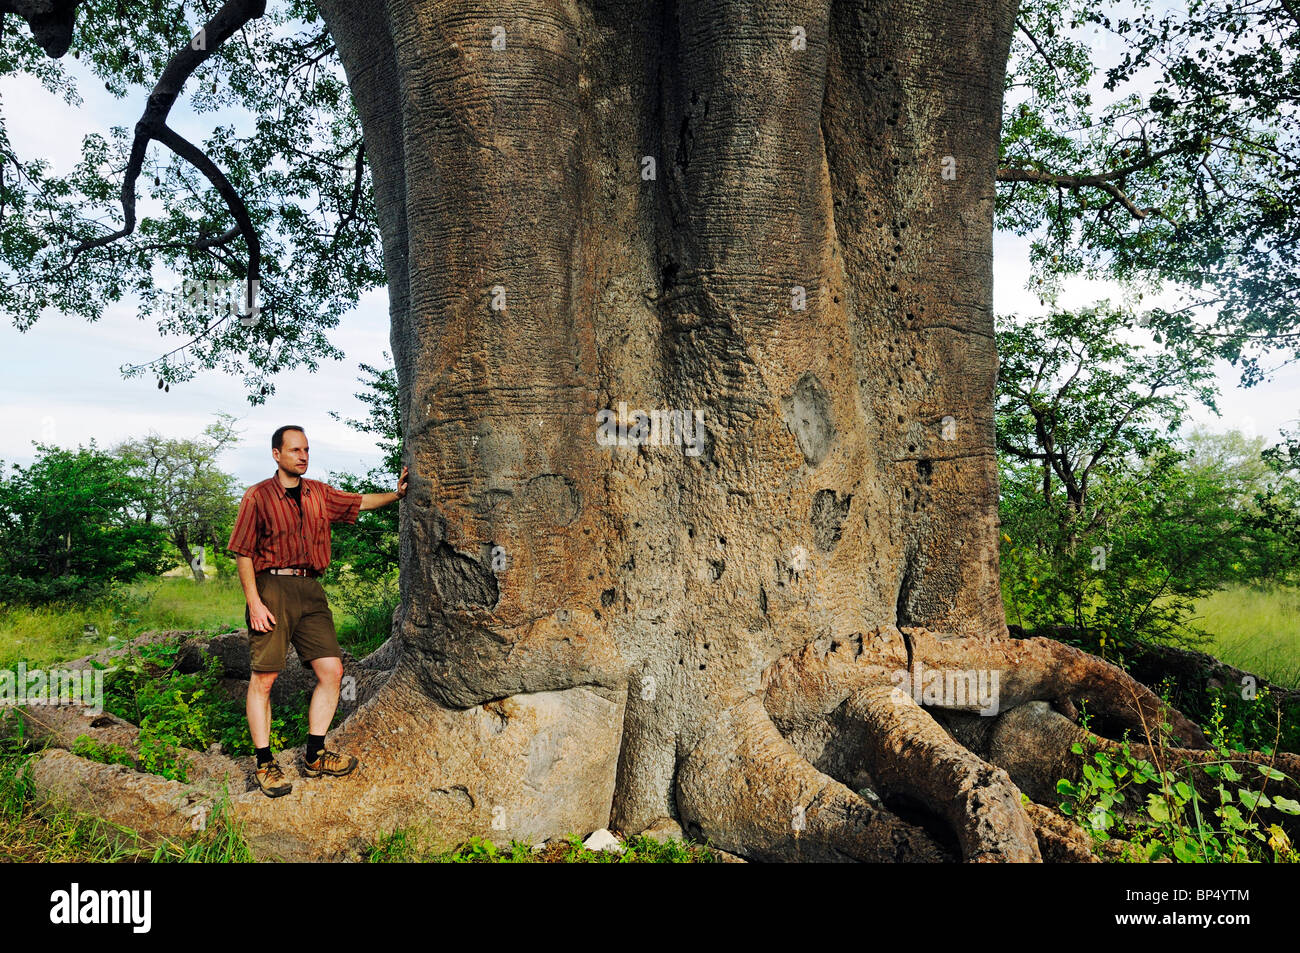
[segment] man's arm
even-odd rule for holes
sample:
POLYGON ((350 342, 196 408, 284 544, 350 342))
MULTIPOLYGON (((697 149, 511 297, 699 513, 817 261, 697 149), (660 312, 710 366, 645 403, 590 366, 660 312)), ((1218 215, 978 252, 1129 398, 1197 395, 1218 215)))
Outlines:
POLYGON ((262 601, 256 586, 256 581, 252 558, 242 555, 236 555, 237 572, 248 605, 251 627, 256 631, 263 632, 270 631, 276 621, 274 617, 262 601))
POLYGON ((408 467, 404 466, 400 477, 397 491, 393 491, 381 493, 363 493, 359 510, 363 511, 377 509, 391 504, 401 499, 406 495, 408 480, 408 467))

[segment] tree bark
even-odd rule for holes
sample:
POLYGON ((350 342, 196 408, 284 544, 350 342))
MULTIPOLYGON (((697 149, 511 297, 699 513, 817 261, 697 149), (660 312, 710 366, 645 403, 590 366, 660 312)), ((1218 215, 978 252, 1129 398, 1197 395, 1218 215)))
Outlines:
POLYGON ((759 859, 1038 860, 1044 819, 1025 813, 1016 777, 940 728, 931 710, 971 711, 967 700, 899 696, 899 677, 931 669, 1001 675, 1000 712, 1044 699, 1066 708, 1081 697, 1122 727, 1165 716, 1187 747, 1204 747, 1199 730, 1115 668, 1048 640, 1009 641, 999 592, 993 406, 992 223, 1003 80, 1016 3, 954 0, 659 0, 444 2, 318 0, 345 66, 363 125, 389 279, 390 315, 412 487, 400 513, 402 603, 382 659, 392 675, 332 736, 332 745, 359 754, 363 767, 347 781, 298 779, 294 811, 253 791, 233 801, 258 850, 291 858, 340 854, 395 826, 424 826, 449 844, 470 835, 533 840, 608 826, 634 833, 667 816, 726 850, 759 859), (597 414, 621 407, 704 415, 701 445, 602 446, 597 414))

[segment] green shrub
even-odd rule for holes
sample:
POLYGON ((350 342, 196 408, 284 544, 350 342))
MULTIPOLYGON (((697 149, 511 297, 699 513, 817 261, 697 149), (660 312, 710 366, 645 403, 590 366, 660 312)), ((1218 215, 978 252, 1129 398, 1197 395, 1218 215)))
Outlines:
POLYGON ((1125 860, 1148 862, 1167 858, 1180 862, 1300 862, 1300 855, 1279 825, 1264 825, 1258 811, 1269 806, 1284 814, 1300 815, 1300 802, 1266 792, 1267 782, 1290 780, 1275 767, 1234 759, 1220 703, 1215 703, 1210 735, 1219 760, 1173 767, 1164 756, 1168 726, 1162 726, 1155 744, 1156 763, 1135 756, 1126 737, 1117 750, 1106 751, 1097 736, 1089 734, 1087 744, 1075 743, 1071 751, 1082 758, 1080 781, 1058 780, 1061 811, 1079 822, 1099 846, 1117 838, 1127 843, 1120 857, 1125 860), (1215 781, 1216 803, 1203 797, 1194 784, 1199 772, 1215 781))

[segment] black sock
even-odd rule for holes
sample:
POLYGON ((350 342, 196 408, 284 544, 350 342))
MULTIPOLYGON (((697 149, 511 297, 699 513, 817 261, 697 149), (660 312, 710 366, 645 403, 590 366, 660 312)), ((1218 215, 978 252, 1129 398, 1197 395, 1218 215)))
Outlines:
POLYGON ((255 752, 257 761, 258 768, 273 761, 270 745, 266 747, 255 748, 255 752))
POLYGON ((325 745, 325 735, 318 735, 308 734, 307 739, 306 753, 305 760, 310 763, 315 760, 325 745))

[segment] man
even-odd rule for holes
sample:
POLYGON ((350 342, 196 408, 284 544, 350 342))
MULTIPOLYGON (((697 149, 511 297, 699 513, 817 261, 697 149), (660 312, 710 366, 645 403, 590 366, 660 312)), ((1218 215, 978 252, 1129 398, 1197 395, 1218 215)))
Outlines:
POLYGON ((301 426, 286 425, 272 435, 272 455, 278 467, 274 476, 249 488, 242 499, 227 550, 235 554, 238 574, 246 598, 251 664, 246 711, 257 760, 256 781, 268 797, 280 797, 293 789, 270 751, 270 690, 287 658, 289 644, 293 644, 303 665, 314 669, 318 682, 310 700, 304 772, 308 777, 348 775, 357 765, 357 758, 327 750, 323 743, 337 706, 343 668, 331 612, 319 578, 329 564, 332 522, 355 523, 360 511, 381 508, 405 497, 409 470, 404 466, 396 492, 362 494, 343 492, 327 484, 302 478, 308 467, 309 443, 301 426))

